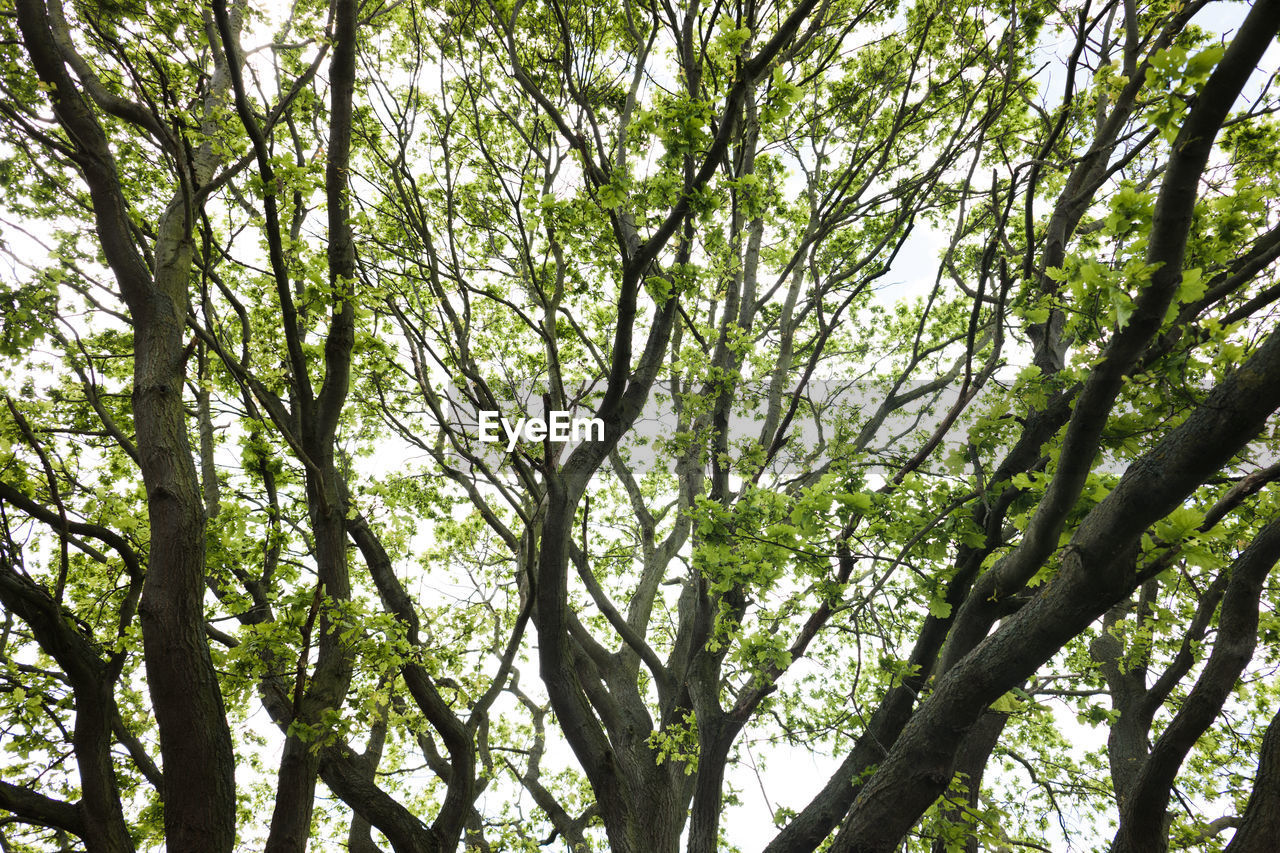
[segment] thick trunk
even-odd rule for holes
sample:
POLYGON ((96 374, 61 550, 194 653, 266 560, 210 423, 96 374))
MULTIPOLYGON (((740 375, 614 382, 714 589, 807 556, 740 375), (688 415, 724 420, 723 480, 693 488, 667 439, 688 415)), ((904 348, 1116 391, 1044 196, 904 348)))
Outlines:
POLYGON ((76 692, 76 711, 74 741, 81 786, 80 810, 83 816, 83 839, 88 853, 132 853, 135 849, 125 820, 114 771, 111 748, 112 744, 110 718, 114 705, 111 695, 113 685, 104 681, 92 686, 94 690, 79 688, 76 692))
POLYGON ((1276 848, 1276 839, 1280 839, 1280 712, 1270 722, 1264 737, 1258 763, 1258 771, 1242 822, 1224 853, 1272 853, 1276 848))
POLYGON ((741 725, 728 722, 723 719, 699 722, 699 762, 693 796, 687 853, 715 853, 719 848, 719 834, 724 774, 729 752, 741 725))
POLYGON ((189 222, 182 206, 173 204, 161 220, 157 242, 155 286, 145 304, 131 304, 135 321, 135 359, 133 405, 140 466, 147 492, 151 535, 149 567, 141 598, 140 613, 149 690, 159 730, 163 761, 166 840, 174 849, 231 850, 235 833, 234 757, 223 702, 204 633, 205 521, 203 498, 189 439, 183 396, 185 373, 184 346, 188 278, 193 252, 189 222))
POLYGON ((99 240, 132 317, 134 328, 134 385, 132 397, 140 467, 147 495, 151 536, 148 568, 140 609, 148 681, 164 764, 165 827, 168 846, 173 850, 231 851, 235 835, 234 757, 220 690, 204 635, 204 510, 187 430, 182 396, 185 370, 183 335, 188 308, 187 284, 192 255, 190 205, 185 189, 179 190, 157 227, 154 277, 135 244, 126 201, 108 139, 75 83, 69 76, 52 37, 46 9, 35 0, 17 3, 19 27, 36 71, 50 89, 55 115, 75 145, 75 161, 89 186, 99 240))
MULTIPOLYGON (((963 825, 967 823, 964 813, 966 809, 976 811, 980 800, 982 779, 990 756, 998 742, 1008 719, 1008 714, 992 711, 985 714, 974 727, 961 749, 956 763, 955 780, 964 787, 963 803, 949 803, 943 808, 942 818, 954 824, 963 825)), ((955 847, 944 838, 936 838, 932 846, 932 853, 954 853, 955 847)), ((979 840, 977 834, 971 833, 964 839, 964 853, 979 853, 979 840)))

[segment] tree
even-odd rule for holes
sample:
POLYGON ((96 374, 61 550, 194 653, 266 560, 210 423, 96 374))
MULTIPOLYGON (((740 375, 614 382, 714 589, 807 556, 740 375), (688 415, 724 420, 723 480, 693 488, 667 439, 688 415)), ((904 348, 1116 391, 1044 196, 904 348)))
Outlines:
POLYGON ((6 400, 0 419, 0 636, 7 773, 0 787, 0 842, 6 849, 171 850, 472 849, 867 851, 1044 848, 1265 850, 1276 812, 1276 504, 1280 337, 1274 329, 1280 133, 1265 55, 1280 29, 1280 2, 1260 0, 1227 27, 1214 3, 982 4, 966 0, 685 3, 297 3, 284 7, 13 0, 3 15, 6 400), (747 840, 729 830, 746 768, 785 749, 820 756, 830 776, 803 796, 767 772, 760 781, 777 833, 747 840), (517 422, 558 412, 598 423, 568 441, 517 422), (1105 748, 1074 744, 1090 726, 1106 733, 1105 748))

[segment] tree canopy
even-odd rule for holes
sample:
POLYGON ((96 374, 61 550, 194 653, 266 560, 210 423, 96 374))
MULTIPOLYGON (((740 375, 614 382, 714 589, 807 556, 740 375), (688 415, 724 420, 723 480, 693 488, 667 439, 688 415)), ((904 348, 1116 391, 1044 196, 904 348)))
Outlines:
POLYGON ((1280 837, 1280 514, 1280 330, 1280 97, 1275 82, 1280 0, 1087 0, 1080 2, 941 0, 586 0, 0 1, 0 301, 0 762, 0 851, 637 851, 1265 851, 1280 837))

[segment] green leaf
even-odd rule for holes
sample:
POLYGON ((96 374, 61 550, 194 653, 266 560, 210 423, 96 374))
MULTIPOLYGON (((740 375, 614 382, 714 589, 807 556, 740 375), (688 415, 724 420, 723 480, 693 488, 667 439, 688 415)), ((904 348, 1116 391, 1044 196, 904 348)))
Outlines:
POLYGON ((1193 81, 1200 81, 1208 77, 1209 73, 1221 60, 1225 52, 1225 45, 1218 44, 1205 49, 1197 53, 1187 61, 1186 70, 1186 76, 1193 81))
POLYGON ((1183 271, 1178 293, 1178 301, 1185 303, 1190 303, 1200 299, 1206 293, 1208 283, 1203 280, 1202 270, 1198 268, 1183 271))

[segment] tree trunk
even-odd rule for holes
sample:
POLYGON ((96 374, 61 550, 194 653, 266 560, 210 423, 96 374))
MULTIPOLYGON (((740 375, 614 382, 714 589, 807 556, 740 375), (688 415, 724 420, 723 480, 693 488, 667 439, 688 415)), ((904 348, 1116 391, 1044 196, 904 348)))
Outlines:
POLYGON ((1245 811, 1243 822, 1226 848, 1225 853, 1273 853, 1280 835, 1280 711, 1269 724, 1263 740, 1254 786, 1245 811))
MULTIPOLYGON (((163 761, 166 840, 171 849, 223 853, 233 848, 235 833, 234 756, 222 698, 204 634, 203 592, 205 583, 204 508, 188 435, 182 396, 185 373, 184 336, 188 305, 188 277, 193 253, 191 200, 187 186, 179 188, 157 226, 153 275, 135 244, 126 201, 108 138, 67 70, 51 31, 46 8, 36 0, 22 0, 15 5, 23 41, 40 78, 50 89, 56 117, 75 146, 74 160, 88 184, 98 235, 103 251, 132 317, 134 337, 134 383, 132 398, 140 468, 147 495, 151 537, 148 570, 139 608, 149 689, 158 727, 163 761)), ((165 133, 158 125, 148 125, 152 133, 165 133)))

